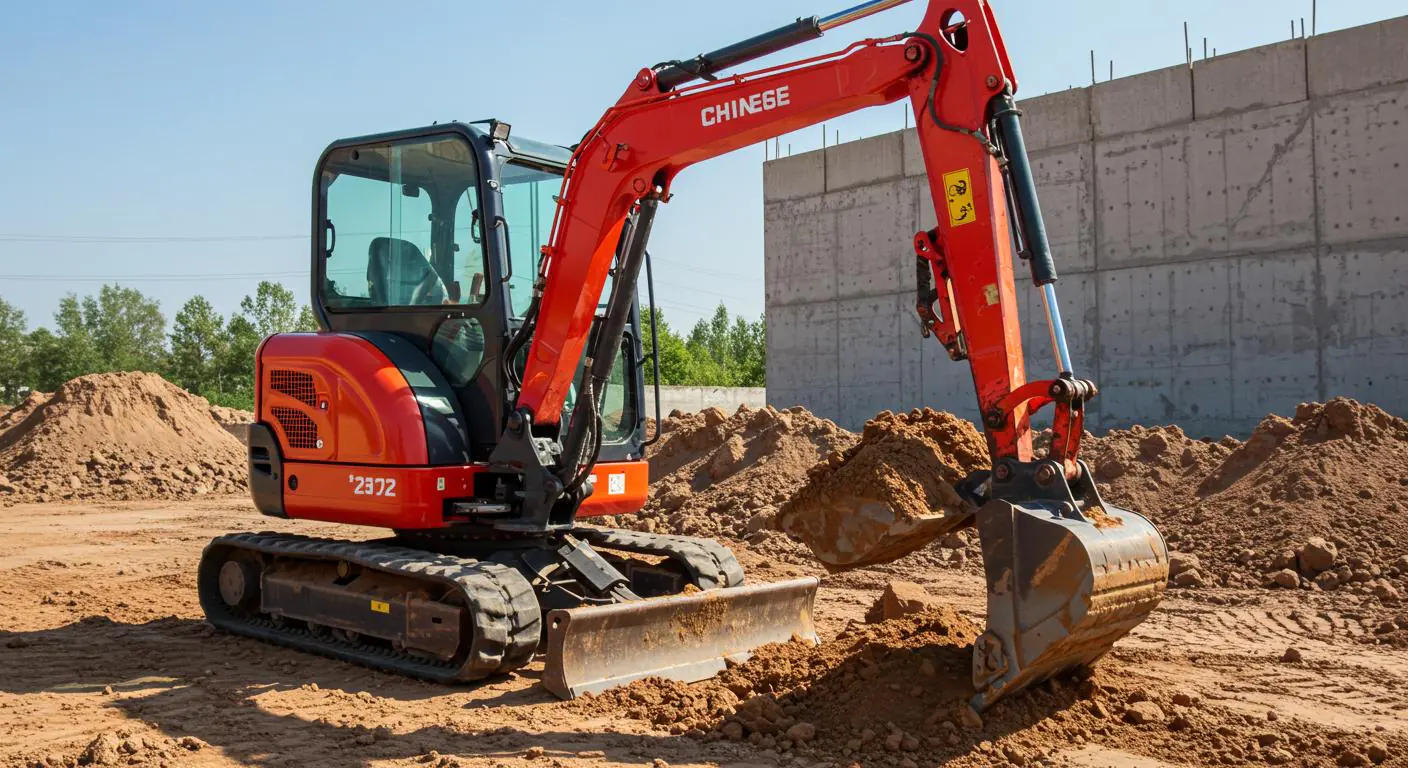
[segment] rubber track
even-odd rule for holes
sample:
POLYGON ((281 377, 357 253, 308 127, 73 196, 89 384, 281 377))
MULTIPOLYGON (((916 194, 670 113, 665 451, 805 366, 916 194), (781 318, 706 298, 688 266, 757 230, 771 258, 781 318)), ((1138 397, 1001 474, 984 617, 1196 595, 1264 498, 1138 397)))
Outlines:
POLYGON ((530 662, 541 637, 541 616, 535 593, 525 578, 511 567, 402 547, 273 533, 242 533, 219 536, 208 544, 203 555, 198 583, 202 607, 213 626, 235 633, 400 674, 441 683, 465 682, 511 671, 530 662), (225 548, 307 560, 344 560, 364 568, 458 589, 473 616, 474 634, 469 647, 450 663, 418 656, 380 645, 346 642, 313 633, 302 627, 287 627, 269 617, 247 618, 233 614, 218 593, 219 562, 207 564, 206 557, 225 548))
POLYGON ((571 531, 595 546, 642 554, 667 556, 687 569, 701 590, 741 586, 744 581, 744 569, 727 547, 713 540, 681 536, 646 533, 621 529, 590 526, 578 526, 571 531))

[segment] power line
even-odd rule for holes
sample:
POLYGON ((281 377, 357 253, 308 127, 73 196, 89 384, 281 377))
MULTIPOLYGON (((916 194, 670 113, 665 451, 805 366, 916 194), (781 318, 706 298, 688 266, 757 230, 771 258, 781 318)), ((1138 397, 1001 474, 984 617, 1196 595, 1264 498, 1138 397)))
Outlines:
POLYGON ((210 280, 228 280, 282 277, 307 277, 307 271, 296 272, 272 272, 193 274, 100 275, 46 274, 0 274, 0 280, 22 282, 82 282, 127 281, 171 282, 210 280))
MULTIPOLYGON (((161 235, 116 235, 106 234, 84 235, 41 233, 0 233, 0 242, 80 244, 147 244, 170 243, 177 244, 308 240, 309 234, 260 234, 238 235, 169 236, 161 235)), ((708 275, 733 278, 739 277, 737 272, 705 268, 687 262, 652 256, 656 262, 708 275)), ((364 233, 344 233, 344 236, 371 236, 383 233, 368 232, 364 233)))
POLYGON ((76 243, 203 243, 268 241, 308 239, 309 234, 289 235, 232 235, 210 236, 127 236, 105 235, 68 235, 17 233, 0 233, 0 242, 76 243))
POLYGON ((720 292, 699 288, 695 286, 686 286, 656 279, 657 286, 665 286, 684 291, 715 296, 722 298, 743 301, 747 300, 747 297, 734 294, 720 292))
POLYGON ((652 255, 652 260, 661 263, 705 274, 722 277, 735 278, 740 277, 737 272, 710 269, 696 266, 690 263, 663 258, 652 255))

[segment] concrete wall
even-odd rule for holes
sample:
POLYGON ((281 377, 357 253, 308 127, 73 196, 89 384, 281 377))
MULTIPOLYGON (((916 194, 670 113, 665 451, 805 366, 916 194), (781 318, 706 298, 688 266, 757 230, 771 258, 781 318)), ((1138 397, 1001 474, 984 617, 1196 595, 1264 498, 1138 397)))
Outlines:
MULTIPOLYGON (((1195 435, 1245 434, 1268 412, 1289 413, 1301 401, 1347 394, 1408 415, 1408 44, 1408 16, 1372 25, 1286 42, 1023 101, 1024 125, 1047 225, 1062 275, 1058 287, 1078 372, 1102 385, 1087 421, 1094 428, 1176 422, 1195 435)), ((920 337, 913 311, 913 232, 934 226, 934 211, 913 131, 880 136, 764 164, 768 401, 779 407, 801 404, 852 429, 879 410, 930 405, 977 417, 968 366, 949 362, 940 345, 920 337)), ((1039 297, 1018 269, 1029 374, 1048 377, 1053 369, 1039 297)))
MULTIPOLYGON (((667 417, 671 411, 694 412, 714 405, 732 414, 741 404, 756 408, 764 407, 767 402, 767 390, 762 388, 686 387, 661 386, 661 414, 667 417)), ((655 391, 653 386, 646 385, 645 416, 655 418, 655 391)))

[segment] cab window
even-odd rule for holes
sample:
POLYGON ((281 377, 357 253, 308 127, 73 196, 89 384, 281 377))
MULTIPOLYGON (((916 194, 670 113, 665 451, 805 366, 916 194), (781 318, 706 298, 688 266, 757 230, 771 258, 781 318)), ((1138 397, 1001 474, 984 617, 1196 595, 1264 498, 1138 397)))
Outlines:
POLYGON ((320 173, 324 220, 321 301, 330 310, 480 304, 487 296, 485 258, 479 231, 478 173, 471 148, 461 136, 444 136, 341 149, 330 152, 320 173))
MULTIPOLYGON (((531 303, 532 289, 541 260, 541 248, 549 243, 557 207, 556 197, 560 192, 563 180, 560 170, 544 170, 516 160, 504 162, 500 172, 502 192, 513 273, 507 284, 513 317, 523 317, 531 303)), ((597 306, 604 307, 610 296, 612 278, 608 275, 597 306)))

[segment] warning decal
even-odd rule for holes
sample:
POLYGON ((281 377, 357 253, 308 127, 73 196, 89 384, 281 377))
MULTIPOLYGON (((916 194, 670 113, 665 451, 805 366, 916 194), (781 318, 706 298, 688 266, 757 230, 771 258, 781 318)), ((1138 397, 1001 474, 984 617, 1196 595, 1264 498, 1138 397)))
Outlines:
POLYGON ((968 169, 962 169, 956 171, 945 173, 942 178, 945 190, 950 223, 951 228, 974 222, 976 218, 971 187, 971 177, 968 169))

